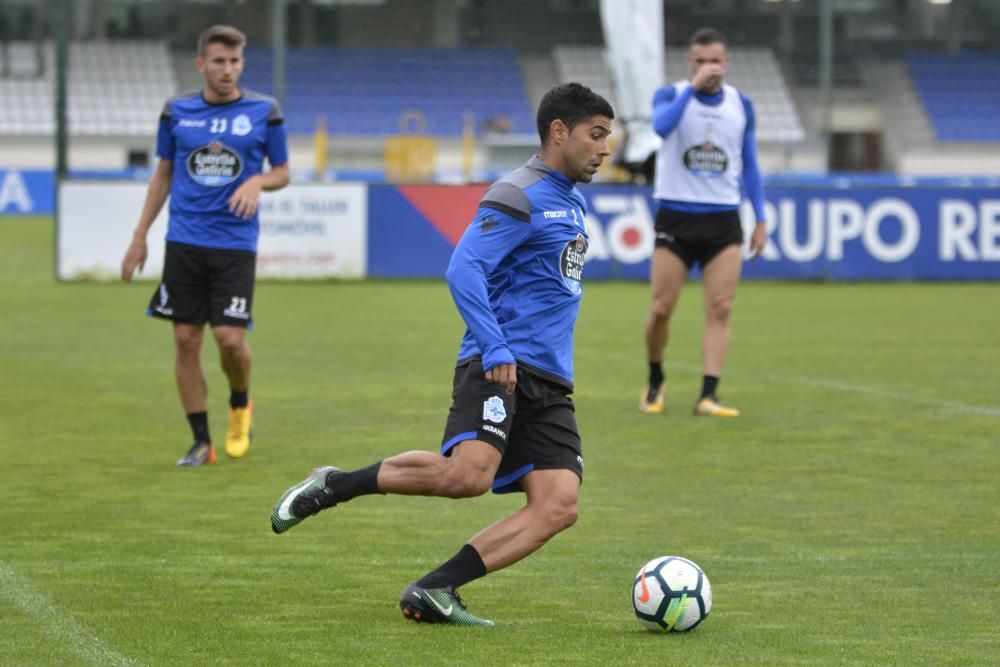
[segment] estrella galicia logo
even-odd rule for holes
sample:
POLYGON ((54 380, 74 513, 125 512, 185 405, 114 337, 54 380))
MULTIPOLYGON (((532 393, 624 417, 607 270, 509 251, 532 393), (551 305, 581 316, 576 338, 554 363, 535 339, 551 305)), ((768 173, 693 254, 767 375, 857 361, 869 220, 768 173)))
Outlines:
POLYGON ((503 422, 506 417, 506 413, 502 399, 497 396, 492 396, 483 403, 483 419, 499 424, 503 422))
POLYGON ((560 263, 560 269, 565 285, 575 294, 579 293, 582 289, 581 281, 587 247, 587 242, 582 234, 578 234, 576 238, 568 243, 561 254, 560 263))
POLYGON ((243 160, 239 153, 218 141, 213 141, 208 144, 192 150, 187 159, 187 167, 190 177, 199 184, 209 186, 225 186, 236 180, 243 171, 243 160))
POLYGON ((724 151, 709 141, 706 141, 700 145, 689 148, 684 154, 684 163, 686 168, 700 176, 717 177, 726 172, 728 165, 728 157, 724 151))

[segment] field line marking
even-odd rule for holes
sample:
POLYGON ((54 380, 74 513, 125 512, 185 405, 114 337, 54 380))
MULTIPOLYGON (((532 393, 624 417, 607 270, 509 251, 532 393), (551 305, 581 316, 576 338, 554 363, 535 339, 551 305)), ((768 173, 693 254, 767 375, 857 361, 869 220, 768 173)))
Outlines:
MULTIPOLYGON (((760 378, 775 383, 795 384, 805 386, 823 388, 853 393, 859 393, 888 398, 910 403, 944 408, 954 413, 995 417, 1000 416, 1000 407, 974 405, 961 402, 917 396, 903 392, 885 390, 861 384, 821 378, 794 376, 765 375, 760 378)), ((667 363, 667 367, 681 370, 702 373, 702 367, 689 364, 667 363)))
POLYGON ((885 390, 853 383, 816 378, 800 377, 789 377, 784 379, 792 383, 808 386, 819 387, 857 393, 863 393, 913 403, 941 407, 959 413, 989 416, 1000 416, 1000 407, 980 406, 953 401, 916 396, 902 392, 885 390))
POLYGON ((136 665, 136 662, 118 653, 109 647, 98 637, 83 627, 70 615, 54 607, 42 594, 35 590, 6 563, 0 560, 0 597, 6 598, 17 608, 40 623, 51 635, 52 641, 60 641, 85 659, 91 665, 136 665))

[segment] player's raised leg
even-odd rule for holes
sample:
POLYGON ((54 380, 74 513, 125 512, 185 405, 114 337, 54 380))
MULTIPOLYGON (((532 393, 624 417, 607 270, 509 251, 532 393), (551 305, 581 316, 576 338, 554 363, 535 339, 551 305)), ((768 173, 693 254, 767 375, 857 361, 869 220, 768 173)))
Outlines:
POLYGON ((718 400, 717 391, 729 346, 731 333, 730 316, 736 289, 739 282, 742 260, 740 246, 730 245, 720 252, 706 264, 703 274, 706 326, 703 341, 703 361, 704 373, 702 390, 694 409, 695 414, 701 416, 736 417, 740 414, 738 409, 721 405, 718 400))
POLYGON ((277 533, 283 533, 303 520, 321 511, 359 496, 375 494, 419 495, 458 498, 478 496, 488 491, 502 456, 493 446, 481 441, 467 441, 453 447, 450 457, 427 451, 412 451, 403 453, 354 471, 347 472, 331 467, 318 469, 303 481, 287 490, 278 501, 272 514, 272 530, 277 533))
POLYGON ((640 398, 640 409, 647 413, 659 413, 663 411, 664 403, 665 378, 662 367, 663 353, 669 338, 669 321, 678 300, 688 272, 687 267, 682 260, 666 247, 656 247, 651 262, 650 277, 652 300, 644 330, 649 371, 648 382, 640 398))

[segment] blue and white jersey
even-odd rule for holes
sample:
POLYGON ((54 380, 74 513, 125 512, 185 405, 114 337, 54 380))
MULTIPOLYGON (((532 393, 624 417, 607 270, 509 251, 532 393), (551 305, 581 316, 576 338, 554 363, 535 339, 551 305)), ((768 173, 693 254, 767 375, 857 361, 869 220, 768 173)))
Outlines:
POLYGON ((738 209, 743 193, 752 201, 757 221, 764 221, 764 196, 762 180, 757 158, 755 113, 751 101, 737 89, 724 83, 721 90, 712 94, 695 91, 687 81, 660 88, 653 98, 653 129, 664 139, 657 155, 654 195, 661 203, 661 207, 679 211, 706 212, 738 209))
POLYGON ((480 356, 485 371, 503 364, 515 363, 572 389, 573 378, 573 335, 582 293, 582 273, 588 240, 585 224, 586 202, 572 180, 535 158, 488 188, 472 221, 455 248, 446 275, 454 301, 467 326, 459 352, 459 362, 480 356))
POLYGON ((173 163, 167 241, 217 249, 256 251, 259 232, 259 221, 256 213, 249 219, 241 219, 229 211, 228 200, 239 186, 250 177, 261 173, 265 156, 272 166, 288 162, 288 150, 281 111, 273 98, 243 88, 240 99, 222 104, 208 103, 199 91, 182 94, 168 100, 161 115, 157 143, 157 155, 173 163))

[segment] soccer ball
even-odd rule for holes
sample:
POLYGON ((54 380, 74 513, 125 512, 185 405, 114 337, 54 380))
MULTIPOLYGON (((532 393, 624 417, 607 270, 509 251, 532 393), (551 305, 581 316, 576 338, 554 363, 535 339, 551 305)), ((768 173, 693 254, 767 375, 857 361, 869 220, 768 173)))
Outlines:
POLYGON ((659 632, 684 631, 692 629, 701 623, 709 614, 712 604, 712 591, 708 578, 698 565, 687 559, 675 556, 665 556, 650 561, 638 572, 634 580, 632 591, 633 609, 640 622, 650 630, 659 632))

